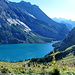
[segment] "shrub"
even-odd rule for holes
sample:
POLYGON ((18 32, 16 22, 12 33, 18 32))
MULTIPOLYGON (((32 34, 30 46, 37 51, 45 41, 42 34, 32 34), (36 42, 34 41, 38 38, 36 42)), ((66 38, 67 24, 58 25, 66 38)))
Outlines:
POLYGON ((50 74, 53 75, 60 75, 60 73, 58 69, 54 69, 54 71, 50 74))
POLYGON ((6 68, 2 68, 1 71, 3 73, 10 73, 10 71, 6 68))

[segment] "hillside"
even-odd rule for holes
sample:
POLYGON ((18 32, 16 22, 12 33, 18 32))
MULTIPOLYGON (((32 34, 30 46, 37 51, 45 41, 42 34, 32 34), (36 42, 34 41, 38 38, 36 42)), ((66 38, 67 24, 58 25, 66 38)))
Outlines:
MULTIPOLYGON (((22 1, 18 3, 10 2, 11 5, 13 5, 21 9, 23 9, 24 11, 26 11, 35 17, 36 19, 43 21, 49 24, 50 28, 52 30, 51 33, 48 32, 48 34, 45 34, 45 32, 42 33, 42 35, 44 35, 45 36, 48 35, 48 37, 54 37, 56 40, 60 40, 64 38, 64 36, 66 36, 67 33, 68 33, 68 29, 66 28, 65 24, 58 23, 54 21, 49 17, 37 5, 33 5, 29 2, 22 1), (64 30, 63 29, 64 29, 64 30), (63 30, 63 31, 62 30, 63 30), (45 35, 44 34, 45 34, 45 35)), ((46 26, 49 28, 46 23, 46 26)), ((44 26, 45 27, 45 26, 44 26)), ((40 32, 39 33, 40 33, 40 32)))
POLYGON ((74 62, 75 56, 75 28, 73 28, 69 33, 65 39, 64 39, 59 47, 55 48, 55 52, 59 52, 56 54, 56 58, 59 59, 65 58, 65 61, 67 61, 66 64, 68 62, 70 64, 74 64, 75 60, 74 62))
MULTIPOLYGON (((75 63, 74 64, 75 60, 74 62, 75 56, 75 28, 73 28, 69 33, 67 36, 58 47, 54 48, 54 51, 55 59, 59 61, 63 59, 61 58, 64 58, 65 63, 70 66, 74 65, 75 63)), ((32 59, 31 61, 44 62, 51 62, 53 58, 52 55, 53 57, 53 52, 50 52, 50 53, 45 56, 45 57, 38 59, 32 59)))
MULTIPOLYGON (((5 44, 20 43, 47 43, 52 41, 53 40, 62 40, 66 35, 69 31, 68 30, 65 25, 59 24, 55 24, 57 25, 57 29, 55 25, 53 27, 53 25, 46 22, 42 21, 38 19, 36 19, 36 17, 30 13, 30 12, 23 9, 19 7, 15 6, 15 4, 11 4, 13 3, 6 1, 8 0, 0 0, 0 44, 5 44), (62 30, 63 29, 65 30, 62 30)), ((31 6, 35 9, 36 9, 34 5, 31 6)), ((36 13, 39 15, 40 12, 36 13)), ((26 7, 25 7, 25 8, 29 9, 26 7)), ((26 6, 28 6, 27 4, 26 6)), ((44 19, 44 16, 43 17, 44 19)))
POLYGON ((66 37, 62 42, 61 44, 58 48, 57 47, 58 51, 64 50, 69 47, 73 45, 75 45, 75 28, 73 28, 66 37))

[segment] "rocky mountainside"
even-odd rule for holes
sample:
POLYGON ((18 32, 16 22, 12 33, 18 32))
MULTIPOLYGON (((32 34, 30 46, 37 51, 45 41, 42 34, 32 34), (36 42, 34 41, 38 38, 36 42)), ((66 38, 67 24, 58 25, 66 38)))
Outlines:
POLYGON ((9 3, 24 10, 28 12, 34 16, 38 19, 51 24, 55 22, 45 14, 39 7, 40 6, 34 5, 33 5, 29 2, 22 1, 18 3, 12 2, 9 3))
POLYGON ((65 35, 66 37, 66 33, 69 31, 66 29, 66 25, 64 24, 58 23, 54 21, 49 17, 36 5, 31 5, 31 3, 30 2, 26 2, 22 1, 18 3, 11 2, 9 3, 24 10, 25 11, 29 12, 31 14, 37 19, 43 21, 47 23, 51 26, 51 30, 52 29, 54 33, 48 35, 51 35, 49 36, 53 35, 54 36, 55 35, 57 37, 54 37, 58 40, 60 40, 64 38, 65 35), (62 32, 62 30, 63 30, 63 31, 62 32))
POLYGON ((75 28, 73 28, 69 33, 65 39, 64 39, 59 47, 55 48, 56 56, 57 61, 58 60, 64 58, 64 62, 65 60, 67 64, 67 62, 70 64, 75 64, 74 61, 75 63, 74 59, 75 61, 75 28))
POLYGON ((69 33, 65 39, 64 39, 59 47, 57 47, 57 50, 60 51, 64 50, 69 47, 75 45, 75 28, 73 28, 69 33))
MULTIPOLYGON (((10 2, 6 0, 0 0, 0 44, 4 44, 19 43, 40 43, 51 42, 53 40, 61 40, 65 37, 68 32, 68 30, 65 25, 64 25, 57 23, 56 24, 56 25, 51 24, 38 19, 32 14, 26 10, 23 9, 17 6, 14 5, 16 4, 13 4, 10 2)), ((32 7, 37 7, 33 5, 32 5, 32 7)), ((38 11, 38 15, 40 14, 38 11)), ((26 6, 25 8, 27 8, 26 6)))

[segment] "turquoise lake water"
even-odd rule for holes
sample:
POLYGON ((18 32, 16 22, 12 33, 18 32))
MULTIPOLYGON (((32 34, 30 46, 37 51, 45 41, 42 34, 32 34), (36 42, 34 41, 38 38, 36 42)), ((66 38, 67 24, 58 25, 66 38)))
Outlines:
POLYGON ((52 43, 47 43, 49 44, 12 44, 4 45, 0 45, 0 60, 5 61, 16 62, 22 60, 24 61, 26 59, 36 58, 40 58, 43 57, 51 51, 53 50, 52 43))

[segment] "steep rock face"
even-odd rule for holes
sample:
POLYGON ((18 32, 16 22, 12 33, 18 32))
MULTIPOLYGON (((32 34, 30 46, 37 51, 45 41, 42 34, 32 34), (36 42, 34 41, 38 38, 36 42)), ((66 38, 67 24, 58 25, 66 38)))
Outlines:
POLYGON ((28 12, 34 16, 38 19, 48 23, 53 21, 52 20, 52 19, 49 18, 37 5, 31 5, 31 3, 29 2, 22 1, 18 3, 11 2, 10 4, 12 4, 19 7, 28 12))
POLYGON ((65 37, 68 32, 67 27, 66 29, 65 25, 60 26, 60 27, 59 29, 54 26, 47 23, 40 20, 36 19, 36 17, 27 11, 21 8, 17 7, 13 4, 12 4, 6 0, 0 0, 0 44, 4 44, 17 43, 41 43, 50 42, 55 39, 56 40, 61 40, 65 37), (59 32, 57 31, 58 29, 59 31, 59 32), (64 31, 63 29, 64 27, 64 31), (60 33, 61 32, 63 33, 60 33))
POLYGON ((31 15, 35 17, 35 18, 45 22, 49 24, 49 25, 53 31, 54 33, 50 34, 51 36, 53 34, 53 37, 55 33, 55 37, 56 36, 55 38, 58 40, 60 40, 64 38, 68 32, 68 29, 67 29, 65 24, 58 23, 54 21, 45 14, 38 6, 34 5, 32 5, 28 2, 20 1, 22 2, 18 3, 11 2, 9 3, 24 10, 30 13, 31 14, 33 14, 31 15))
MULTIPOLYGON (((21 9, 15 7, 11 5, 5 0, 0 0, 0 44, 16 43, 41 43, 42 41, 42 43, 46 42, 45 39, 46 41, 46 37, 43 41, 43 37, 39 35, 38 34, 33 32, 34 31, 30 29, 27 25, 31 23, 32 21, 32 24, 31 25, 35 23, 36 26, 38 22, 36 21, 35 20, 35 19, 26 12, 21 10, 21 9)), ((38 26, 40 24, 39 22, 38 26)))
POLYGON ((75 28, 73 28, 69 33, 67 36, 62 42, 60 46, 54 49, 54 50, 56 53, 56 59, 58 60, 62 60, 60 59, 65 58, 66 62, 67 60, 69 64, 70 63, 74 64, 75 63, 71 61, 74 61, 75 57, 75 28))
POLYGON ((61 44, 57 49, 60 51, 64 50, 69 47, 73 45, 75 45, 75 28, 73 28, 69 33, 65 39, 63 40, 61 44))

